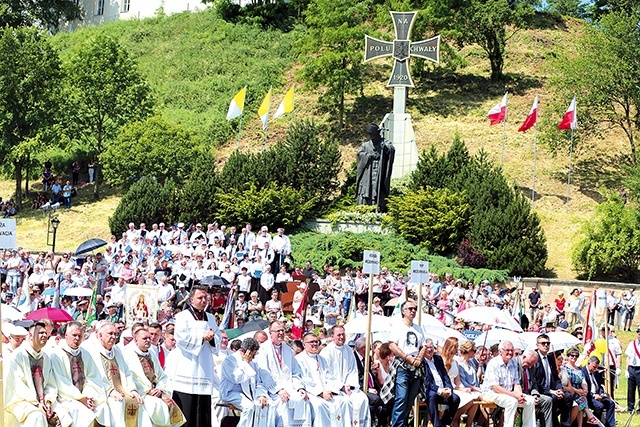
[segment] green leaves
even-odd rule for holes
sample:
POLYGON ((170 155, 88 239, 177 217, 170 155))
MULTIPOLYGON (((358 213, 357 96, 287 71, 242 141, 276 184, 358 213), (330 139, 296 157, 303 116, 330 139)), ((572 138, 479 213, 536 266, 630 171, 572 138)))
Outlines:
POLYGON ((589 279, 603 275, 609 275, 628 280, 637 279, 640 262, 640 212, 636 207, 625 204, 616 196, 609 196, 607 201, 597 206, 596 211, 592 219, 585 223, 581 231, 582 237, 573 248, 572 253, 573 266, 579 274, 589 279))

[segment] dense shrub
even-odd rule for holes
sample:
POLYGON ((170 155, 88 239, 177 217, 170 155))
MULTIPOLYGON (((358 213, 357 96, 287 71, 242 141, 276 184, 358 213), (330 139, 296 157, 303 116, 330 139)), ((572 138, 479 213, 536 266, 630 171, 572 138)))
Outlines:
POLYGON ((433 149, 429 152, 423 153, 413 175, 411 187, 415 190, 433 187, 444 188, 466 195, 470 208, 470 220, 467 228, 458 235, 469 238, 478 252, 486 256, 488 268, 508 270, 510 274, 519 276, 536 275, 544 270, 548 254, 546 246, 546 240, 537 214, 531 210, 528 200, 518 191, 508 184, 500 169, 491 162, 483 151, 471 157, 464 143, 456 136, 448 153, 440 155, 433 149))
POLYGON ((624 204, 619 197, 609 196, 605 202, 597 206, 594 216, 584 224, 580 232, 581 238, 572 250, 572 260, 574 268, 583 278, 590 279, 604 275, 612 276, 618 279, 633 280, 638 277, 638 269, 640 265, 640 212, 636 206, 624 204))
POLYGON ((292 246, 296 265, 300 265, 309 259, 317 270, 326 263, 341 269, 347 267, 354 268, 362 265, 364 249, 369 250, 379 251, 381 255, 381 266, 386 266, 392 271, 400 271, 406 274, 412 260, 429 261, 429 270, 442 276, 446 273, 452 273, 454 277, 473 281, 477 284, 484 279, 503 282, 507 280, 507 272, 503 270, 473 269, 460 267, 454 260, 430 254, 426 249, 408 242, 400 236, 395 234, 379 234, 370 232, 358 234, 344 232, 333 234, 323 234, 312 232, 305 232, 291 236, 292 246))
POLYGON ((315 202, 315 198, 304 203, 302 191, 286 186, 279 186, 274 183, 260 190, 253 183, 248 190, 239 190, 235 188, 219 192, 217 197, 218 203, 217 215, 224 224, 240 224, 251 223, 258 226, 267 225, 271 231, 281 226, 287 229, 297 228, 308 215, 311 208, 315 202))
POLYGON ((427 188, 427 189, 411 192, 404 196, 391 197, 388 203, 389 222, 402 237, 415 244, 420 244, 427 249, 438 254, 449 254, 454 250, 456 243, 460 241, 469 225, 469 214, 470 208, 464 192, 457 193, 446 188, 438 189, 427 188))
POLYGON ((179 192, 179 220, 188 224, 193 224, 199 222, 212 222, 216 217, 217 185, 218 181, 215 166, 215 159, 211 156, 207 154, 201 154, 194 163, 192 172, 186 184, 179 192))
POLYGON ((144 177, 132 185, 130 189, 123 196, 113 214, 109 219, 109 226, 112 234, 117 235, 127 229, 128 223, 133 222, 136 224, 143 222, 150 224, 164 221, 170 224, 175 218, 175 186, 172 182, 168 182, 163 186, 151 177, 144 177))

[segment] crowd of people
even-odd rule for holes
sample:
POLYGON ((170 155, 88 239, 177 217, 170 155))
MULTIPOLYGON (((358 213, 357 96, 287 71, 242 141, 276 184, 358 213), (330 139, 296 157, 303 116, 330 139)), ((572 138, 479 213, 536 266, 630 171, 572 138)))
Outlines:
MULTIPOLYGON (((613 399, 613 387, 605 391, 604 375, 608 372, 614 388, 617 376, 622 374, 622 349, 613 325, 600 331, 611 355, 609 367, 590 343, 555 353, 550 347, 550 332, 563 329, 582 339, 587 298, 577 288, 566 301, 561 291, 553 303, 545 304, 536 287, 529 292, 486 281, 476 284, 434 274, 423 287, 423 307, 418 307, 417 289, 404 274, 383 268, 373 279, 372 313, 391 316, 394 307, 386 304, 393 297, 403 300, 394 328, 384 342, 375 342, 368 357, 365 337, 346 333, 344 324, 368 312, 369 278, 359 268, 339 270, 330 266, 295 265, 290 242, 282 228, 272 235, 265 226, 255 235, 250 224, 240 228, 198 224, 130 226, 118 239, 114 235, 102 251, 79 260, 67 252, 60 257, 50 253, 31 254, 28 250, 5 251, 0 257, 1 301, 26 313, 57 305, 75 320, 57 324, 46 319, 27 325, 3 323, 7 425, 44 426, 90 426, 94 420, 102 426, 217 426, 232 408, 240 412, 240 426, 280 426, 371 425, 399 427, 405 425, 415 398, 419 396, 434 427, 487 425, 501 410, 503 426, 513 427, 520 406, 522 426, 532 427, 536 419, 547 427, 592 424, 615 427, 616 410, 634 410, 636 389, 640 383, 640 335, 627 346, 625 374, 629 379, 628 408, 619 408, 613 399), (507 341, 491 346, 453 337, 435 341, 415 321, 418 310, 432 314, 444 324, 462 333, 483 329, 482 325, 461 321, 457 314, 470 307, 489 306, 513 313, 518 303, 530 311, 517 319, 525 330, 537 333, 536 348, 522 349, 507 341), (142 285, 158 287, 157 320, 125 324, 126 289, 142 285), (223 318, 228 309, 234 310, 236 327, 265 318, 269 326, 239 340, 229 340, 223 318), (307 318, 300 336, 293 334, 293 320, 280 301, 281 292, 292 292, 293 312, 308 302, 307 318), (89 298, 65 295, 72 288, 96 289, 95 307, 90 307, 89 298), (207 286, 210 276, 224 278, 223 286, 207 286), (486 402, 504 408, 489 415, 486 402), (228 305, 229 289, 235 289, 236 301, 228 305), (296 279, 299 284, 295 291, 287 286, 296 279)), ((613 291, 607 297, 607 308, 616 314, 624 304, 623 329, 630 329, 636 302, 632 289, 619 300, 613 291)))

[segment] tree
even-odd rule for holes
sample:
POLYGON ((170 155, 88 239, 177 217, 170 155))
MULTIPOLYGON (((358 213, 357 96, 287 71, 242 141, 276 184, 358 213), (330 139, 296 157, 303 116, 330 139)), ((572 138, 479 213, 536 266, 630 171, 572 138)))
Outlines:
POLYGON ((41 27, 55 31, 59 28, 60 24, 65 21, 70 21, 82 18, 82 11, 76 0, 4 0, 0 5, 0 27, 23 27, 37 25, 41 27))
POLYGON ((57 54, 46 39, 36 29, 20 28, 0 28, 0 130, 1 134, 0 153, 4 159, 12 163, 16 187, 16 205, 19 210, 22 203, 22 194, 21 190, 24 168, 28 165, 33 154, 42 148, 45 143, 52 140, 57 129, 55 125, 58 121, 60 90, 62 76, 60 61, 57 54))
POLYGON ((143 122, 135 122, 123 126, 115 139, 104 151, 100 157, 106 182, 112 185, 124 185, 126 189, 134 182, 144 176, 152 177, 162 184, 170 178, 179 186, 187 179, 193 167, 193 159, 198 156, 199 142, 195 136, 181 126, 171 123, 159 116, 154 116, 143 122), (166 149, 171 146, 171 150, 166 149))
POLYGON ((547 10, 549 13, 561 16, 572 16, 581 19, 585 19, 588 14, 586 5, 580 0, 552 0, 547 2, 547 10))
POLYGON ((429 250, 441 255, 447 255, 452 253, 457 243, 461 241, 469 225, 469 216, 470 208, 465 194, 454 192, 446 188, 438 189, 427 188, 412 192, 404 196, 390 197, 388 204, 388 211, 390 222, 400 235, 412 243, 422 245, 429 250))
POLYGON ((322 92, 319 101, 333 112, 337 111, 340 130, 344 127, 345 95, 361 93, 363 88, 362 77, 362 44, 365 34, 365 23, 369 17, 369 1, 337 0, 313 0, 304 13, 308 31, 301 39, 297 48, 305 65, 300 72, 307 88, 313 90, 326 87, 326 91, 322 92))
POLYGON ((151 177, 144 177, 133 184, 129 190, 124 195, 109 220, 109 226, 112 234, 117 235, 127 229, 127 225, 131 222, 137 223, 144 222, 149 224, 153 223, 164 222, 171 223, 171 221, 177 219, 173 210, 175 206, 175 185, 171 182, 167 182, 164 186, 151 177))
MULTIPOLYGON (((66 65, 70 91, 69 96, 74 115, 70 123, 73 134, 87 143, 97 158, 115 137, 120 127, 128 123, 142 120, 151 115, 153 104, 150 89, 127 52, 113 37, 99 34, 83 44, 66 65)), ((94 197, 99 198, 99 164, 95 169, 94 197)))
POLYGON ((210 154, 202 153, 194 162, 192 171, 185 186, 181 189, 179 199, 180 211, 179 220, 188 224, 200 222, 212 222, 216 216, 217 202, 218 177, 216 171, 215 159, 210 154))
MULTIPOLYGON (((614 12, 603 16, 600 22, 589 28, 579 42, 575 51, 560 57, 554 64, 555 72, 551 73, 550 82, 563 98, 563 105, 556 106, 559 114, 572 97, 576 96, 580 111, 579 124, 581 132, 588 134, 597 134, 603 129, 613 127, 622 129, 628 140, 633 164, 637 161, 637 135, 640 124, 640 87, 637 83, 640 79, 640 29, 637 24, 637 15, 629 16, 624 13, 614 12)), ((558 147, 558 141, 565 144, 567 139, 561 137, 556 129, 550 129, 543 137, 554 149, 558 147)))
POLYGON ((473 250, 486 257, 487 267, 493 269, 507 269, 511 275, 534 275, 543 271, 547 258, 546 240, 538 217, 522 194, 510 186, 502 174, 501 169, 495 166, 482 151, 470 158, 463 141, 455 141, 447 155, 438 156, 434 151, 426 159, 432 164, 421 165, 424 154, 417 166, 413 188, 428 182, 435 188, 446 188, 454 192, 466 194, 470 210, 470 219, 467 229, 463 230, 463 236, 468 238, 473 245, 473 250), (451 171, 448 176, 443 176, 441 168, 451 171))
POLYGON ((596 206, 596 211, 592 219, 584 224, 581 230, 581 238, 572 250, 572 258, 574 269, 582 276, 589 280, 595 277, 606 275, 627 280, 635 280, 638 275, 638 269, 640 265, 640 212, 637 207, 622 203, 621 199, 616 196, 608 196, 605 202, 596 206))
POLYGON ((484 50, 490 62, 492 80, 500 80, 503 76, 504 54, 507 41, 521 28, 525 26, 529 17, 534 13, 534 9, 526 2, 510 0, 439 0, 430 6, 429 13, 436 31, 452 37, 462 44, 476 43, 484 50))

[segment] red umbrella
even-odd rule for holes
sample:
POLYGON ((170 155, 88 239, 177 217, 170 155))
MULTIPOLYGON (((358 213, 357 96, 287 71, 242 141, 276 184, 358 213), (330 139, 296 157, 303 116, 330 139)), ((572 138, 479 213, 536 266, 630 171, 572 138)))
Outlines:
POLYGON ((63 322, 72 321, 73 319, 67 312, 61 309, 55 308, 50 308, 46 307, 32 312, 27 315, 25 319, 37 321, 42 319, 47 318, 55 322, 63 322))

